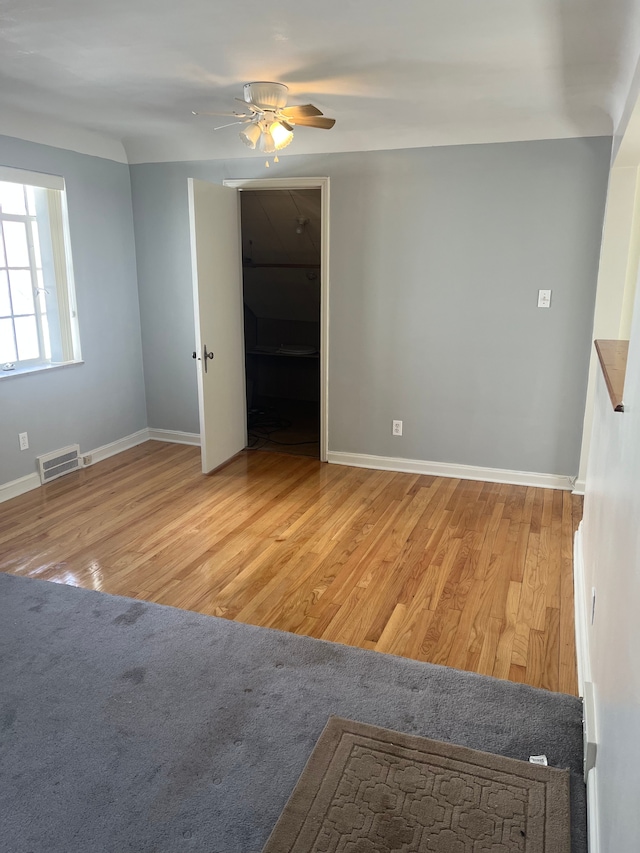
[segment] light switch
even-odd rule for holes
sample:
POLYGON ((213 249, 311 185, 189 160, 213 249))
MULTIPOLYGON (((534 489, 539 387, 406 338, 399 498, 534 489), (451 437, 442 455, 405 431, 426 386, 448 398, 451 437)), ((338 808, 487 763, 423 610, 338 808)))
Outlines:
POLYGON ((539 290, 538 297, 538 308, 549 308, 551 300, 551 290, 539 290))

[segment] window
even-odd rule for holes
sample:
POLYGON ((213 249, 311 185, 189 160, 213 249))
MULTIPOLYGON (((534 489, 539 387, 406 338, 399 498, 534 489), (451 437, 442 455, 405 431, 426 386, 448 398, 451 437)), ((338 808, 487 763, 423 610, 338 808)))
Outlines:
POLYGON ((0 376, 80 360, 80 354, 70 249, 68 237, 64 180, 60 177, 0 167, 0 376))

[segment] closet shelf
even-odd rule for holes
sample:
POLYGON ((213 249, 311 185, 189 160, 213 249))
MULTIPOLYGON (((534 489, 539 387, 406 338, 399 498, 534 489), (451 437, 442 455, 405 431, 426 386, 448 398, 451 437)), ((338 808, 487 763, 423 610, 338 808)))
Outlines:
POLYGON ((243 262, 243 268, 277 268, 279 269, 284 268, 307 269, 320 269, 320 264, 298 263, 251 263, 243 262))
POLYGON ((269 351, 249 349, 245 351, 247 355, 257 356, 294 358, 313 359, 317 360, 319 357, 319 352, 311 353, 299 353, 281 352, 276 350, 269 351))

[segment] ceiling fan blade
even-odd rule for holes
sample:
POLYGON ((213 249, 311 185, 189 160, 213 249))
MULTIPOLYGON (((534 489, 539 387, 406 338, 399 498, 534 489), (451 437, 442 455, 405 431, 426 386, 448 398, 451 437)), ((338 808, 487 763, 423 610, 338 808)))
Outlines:
POLYGON ((242 104, 245 109, 249 109, 253 113, 259 113, 264 111, 259 107, 252 103, 247 102, 243 99, 235 97, 234 99, 242 104))
POLYGON ((191 110, 193 115, 203 116, 226 117, 249 118, 254 117, 245 113, 243 114, 236 112, 209 112, 195 111, 191 110))
POLYGON ((323 114, 320 110, 311 104, 305 105, 296 105, 284 108, 280 112, 286 117, 294 119, 305 117, 322 116, 323 114))
POLYGON ((336 120, 332 118, 328 118, 323 116, 313 116, 315 117, 292 118, 291 120, 295 126, 305 126, 326 129, 331 129, 335 124, 336 120))
POLYGON ((252 117, 248 117, 243 119, 212 128, 215 131, 235 125, 241 124, 245 124, 250 122, 254 119, 252 117))
POLYGON ((290 124, 286 121, 280 117, 279 122, 286 130, 292 132, 294 128, 294 126, 290 124))

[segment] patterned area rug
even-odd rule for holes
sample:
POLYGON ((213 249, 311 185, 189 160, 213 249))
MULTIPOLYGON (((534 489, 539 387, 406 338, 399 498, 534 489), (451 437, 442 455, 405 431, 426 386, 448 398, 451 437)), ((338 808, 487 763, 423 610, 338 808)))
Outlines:
POLYGON ((568 853, 570 846, 569 772, 549 768, 339 718, 331 717, 262 853, 422 853, 562 853, 568 853))

